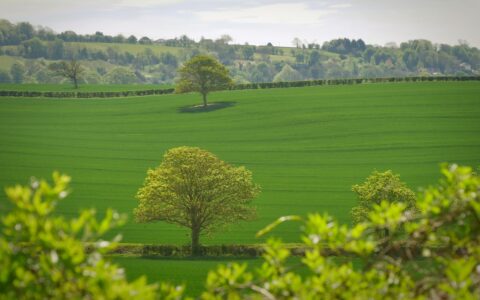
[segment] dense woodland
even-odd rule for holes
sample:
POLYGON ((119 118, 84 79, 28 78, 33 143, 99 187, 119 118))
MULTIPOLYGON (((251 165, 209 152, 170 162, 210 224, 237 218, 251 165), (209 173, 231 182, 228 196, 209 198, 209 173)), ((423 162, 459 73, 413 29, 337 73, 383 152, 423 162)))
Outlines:
POLYGON ((71 31, 57 33, 46 27, 35 27, 26 22, 14 24, 6 20, 0 20, 0 83, 60 83, 66 80, 61 77, 53 76, 47 67, 54 61, 75 59, 80 61, 85 69, 81 82, 94 84, 171 83, 175 81, 177 67, 191 57, 200 54, 209 54, 216 57, 227 66, 236 83, 289 81, 338 78, 361 78, 450 75, 461 76, 480 75, 480 50, 461 41, 458 45, 435 44, 427 40, 412 40, 398 45, 391 43, 384 46, 366 44, 363 40, 353 40, 345 38, 328 41, 322 44, 305 42, 298 38, 293 39, 292 47, 277 47, 270 43, 261 46, 232 44, 232 39, 227 35, 214 40, 204 38, 196 41, 184 35, 178 38, 156 40, 146 37, 124 36, 120 35, 114 36, 104 35, 101 31, 91 35, 81 35, 71 31))

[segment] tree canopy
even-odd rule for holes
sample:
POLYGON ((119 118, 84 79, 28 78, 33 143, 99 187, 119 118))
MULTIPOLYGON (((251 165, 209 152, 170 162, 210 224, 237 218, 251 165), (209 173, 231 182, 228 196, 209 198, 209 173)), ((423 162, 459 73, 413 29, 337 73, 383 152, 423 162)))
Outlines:
POLYGON ((23 65, 18 63, 14 63, 11 67, 10 69, 10 73, 12 78, 12 81, 15 83, 22 83, 24 78, 25 71, 26 71, 23 65))
POLYGON ((74 59, 73 59, 68 62, 64 61, 63 61, 59 63, 53 63, 49 65, 49 68, 55 75, 64 77, 70 80, 71 80, 76 90, 78 87, 78 82, 80 78, 80 76, 84 73, 84 69, 78 61, 74 59))
POLYGON ((200 234, 210 233, 230 223, 238 221, 250 220, 256 216, 255 209, 250 204, 259 192, 259 186, 252 182, 252 173, 243 167, 234 167, 221 160, 214 155, 200 148, 183 146, 171 149, 165 153, 163 160, 159 167, 148 171, 144 184, 137 193, 138 207, 133 211, 137 222, 147 222, 162 221, 186 227, 191 230, 192 254, 198 254, 200 234))
POLYGON ((380 205, 383 201, 394 202, 396 203, 401 202, 405 204, 408 209, 415 208, 415 193, 407 187, 405 183, 400 180, 400 176, 394 173, 390 170, 383 172, 374 171, 363 184, 352 186, 352 191, 357 194, 358 202, 358 206, 354 207, 351 212, 353 222, 358 223, 367 220, 370 213, 375 205, 380 205))
POLYGON ((231 86, 233 82, 226 67, 213 57, 205 55, 197 55, 188 61, 178 70, 179 76, 176 86, 176 93, 199 92, 203 98, 203 106, 207 107, 207 96, 209 92, 219 90, 226 89, 231 86))
POLYGON ((291 65, 286 64, 279 73, 277 73, 273 79, 273 82, 282 82, 295 81, 299 81, 303 79, 302 75, 297 71, 290 66, 291 65))

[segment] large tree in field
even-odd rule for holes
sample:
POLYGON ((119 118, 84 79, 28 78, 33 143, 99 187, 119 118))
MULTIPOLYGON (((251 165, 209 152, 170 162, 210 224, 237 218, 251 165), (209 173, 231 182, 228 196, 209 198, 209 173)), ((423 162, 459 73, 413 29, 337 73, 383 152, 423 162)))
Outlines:
POLYGON ((64 77, 70 80, 71 80, 76 90, 78 87, 78 82, 84 70, 80 63, 77 60, 73 59, 69 62, 63 61, 59 63, 53 63, 49 65, 49 68, 55 75, 64 77))
POLYGON ((199 239, 201 234, 212 232, 230 223, 254 218, 256 214, 254 208, 250 204, 252 200, 259 192, 259 186, 252 182, 252 173, 243 167, 234 167, 221 160, 214 155, 200 148, 183 146, 167 151, 160 166, 155 169, 148 171, 144 184, 137 193, 138 207, 133 211, 137 222, 150 222, 161 221, 186 227, 191 230, 192 255, 199 255, 200 244, 199 239))
POLYGON ((176 93, 199 92, 203 98, 203 106, 207 108, 207 96, 210 91, 227 89, 233 82, 226 67, 213 57, 204 55, 198 55, 186 62, 179 70, 179 78, 176 85, 176 93))

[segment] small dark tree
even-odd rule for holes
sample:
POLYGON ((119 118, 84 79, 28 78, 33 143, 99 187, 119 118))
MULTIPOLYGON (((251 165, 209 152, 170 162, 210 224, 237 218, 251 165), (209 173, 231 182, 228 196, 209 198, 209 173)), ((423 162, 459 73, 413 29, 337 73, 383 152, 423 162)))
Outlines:
POLYGON ((15 63, 11 66, 10 71, 10 72, 12 79, 13 82, 18 84, 23 82, 24 76, 24 75, 26 71, 23 65, 19 63, 15 63))
POLYGON ((55 75, 64 77, 71 80, 74 85, 74 88, 77 89, 78 87, 78 82, 84 70, 80 63, 77 60, 73 59, 69 62, 67 62, 63 61, 59 63, 53 63, 49 65, 49 68, 55 75))
POLYGON ((127 42, 131 44, 135 44, 137 43, 137 39, 134 35, 130 35, 127 39, 127 42))
POLYGON ((12 79, 10 76, 10 75, 7 71, 3 70, 0 70, 0 83, 11 83, 12 79))
POLYGON ((160 166, 153 170, 149 170, 143 186, 139 190, 137 194, 139 205, 134 211, 135 217, 138 222, 148 222, 161 221, 186 227, 191 230, 191 243, 193 256, 199 254, 200 247, 199 238, 201 234, 215 231, 223 226, 233 222, 251 219, 255 217, 255 209, 249 205, 251 201, 259 192, 259 187, 253 183, 251 172, 242 167, 234 167, 226 163, 207 151, 193 147, 179 147, 168 150, 160 166))
POLYGON ((177 93, 198 92, 203 96, 203 106, 207 107, 207 94, 212 91, 226 89, 231 86, 233 82, 226 67, 213 57, 204 55, 198 55, 185 63, 179 70, 179 80, 177 81, 176 90, 177 93))

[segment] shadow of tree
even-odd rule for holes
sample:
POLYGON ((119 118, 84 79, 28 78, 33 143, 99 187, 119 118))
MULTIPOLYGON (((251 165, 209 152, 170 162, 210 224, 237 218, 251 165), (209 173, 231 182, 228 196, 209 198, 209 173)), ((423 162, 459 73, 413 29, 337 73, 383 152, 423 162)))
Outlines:
POLYGON ((203 105, 187 106, 180 107, 177 112, 184 113, 200 113, 209 112, 234 106, 236 105, 236 102, 230 101, 222 101, 218 102, 214 102, 210 103, 205 108, 203 105))

